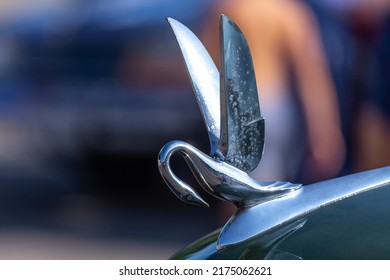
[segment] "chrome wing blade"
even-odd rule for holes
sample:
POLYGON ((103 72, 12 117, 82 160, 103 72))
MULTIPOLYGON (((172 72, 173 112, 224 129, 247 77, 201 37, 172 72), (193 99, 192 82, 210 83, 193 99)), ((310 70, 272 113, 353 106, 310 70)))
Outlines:
POLYGON ((247 240, 261 235, 281 226, 291 223, 320 208, 344 199, 376 188, 385 187, 390 187, 390 166, 378 169, 372 170, 350 175, 305 186, 298 190, 278 199, 271 200, 248 208, 239 208, 224 227, 221 232, 217 245, 220 249, 243 242, 247 240))
POLYGON ((204 46, 192 31, 179 22, 171 18, 166 18, 173 31, 180 47, 193 88, 200 110, 206 126, 210 141, 211 147, 210 155, 214 156, 218 146, 220 134, 220 106, 219 83, 219 73, 212 59, 204 46))
POLYGON ((221 71, 220 91, 221 99, 221 132, 220 141, 218 149, 225 157, 225 161, 242 170, 248 172, 256 168, 260 161, 263 153, 264 141, 264 120, 261 116, 255 74, 250 51, 245 38, 237 25, 227 17, 222 15, 220 19, 221 51, 220 57, 221 63, 220 71, 221 71))

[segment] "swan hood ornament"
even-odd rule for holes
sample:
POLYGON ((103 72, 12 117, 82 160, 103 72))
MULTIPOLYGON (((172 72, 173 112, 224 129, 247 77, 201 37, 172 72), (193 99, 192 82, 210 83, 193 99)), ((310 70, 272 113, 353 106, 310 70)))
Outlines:
POLYGON ((209 205, 188 185, 175 176, 170 167, 170 158, 173 153, 178 152, 182 154, 201 187, 211 194, 223 200, 229 201, 238 206, 251 205, 277 197, 300 188, 300 185, 283 182, 265 182, 255 180, 248 175, 259 163, 262 156, 264 143, 264 120, 261 116, 256 83, 251 56, 245 39, 238 26, 223 14, 220 21, 221 35, 221 74, 219 73, 210 56, 198 38, 186 27, 174 19, 168 18, 180 46, 200 109, 207 128, 211 146, 210 156, 208 156, 189 144, 179 141, 170 142, 163 147, 159 156, 159 169, 164 179, 175 195, 184 202, 204 206, 209 205))
POLYGON ((237 207, 237 211, 230 219, 220 233, 217 246, 219 250, 242 242, 268 232, 282 225, 288 225, 320 207, 369 189, 390 183, 389 168, 377 170, 369 176, 370 180, 363 182, 344 177, 302 187, 302 185, 279 181, 267 182, 256 180, 249 176, 249 172, 256 168, 262 157, 264 145, 264 128, 265 122, 261 115, 253 63, 247 42, 239 27, 228 16, 220 15, 220 74, 206 49, 197 37, 186 26, 171 18, 167 19, 178 41, 201 113, 206 126, 210 142, 210 154, 207 155, 191 145, 181 141, 171 141, 162 148, 158 157, 158 166, 163 179, 174 194, 182 201, 191 204, 208 207, 208 205, 193 188, 175 175, 170 166, 170 158, 175 152, 182 155, 200 186, 208 193, 218 198, 232 203, 237 207))

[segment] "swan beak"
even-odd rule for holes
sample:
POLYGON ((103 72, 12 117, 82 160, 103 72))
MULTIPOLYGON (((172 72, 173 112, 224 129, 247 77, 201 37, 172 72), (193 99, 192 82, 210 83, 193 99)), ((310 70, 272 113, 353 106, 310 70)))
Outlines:
POLYGON ((196 206, 209 207, 209 204, 205 201, 198 195, 195 192, 191 194, 187 194, 185 195, 181 194, 179 195, 179 199, 186 203, 196 205, 196 206))

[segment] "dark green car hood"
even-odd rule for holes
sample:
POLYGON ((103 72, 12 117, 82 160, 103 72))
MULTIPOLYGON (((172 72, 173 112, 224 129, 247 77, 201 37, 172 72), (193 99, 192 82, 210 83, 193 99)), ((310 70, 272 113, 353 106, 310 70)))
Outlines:
POLYGON ((178 252, 171 258, 176 259, 390 259, 390 186, 369 191, 332 204, 322 208, 286 226, 278 228, 271 232, 235 246, 230 246, 221 250, 217 250, 217 241, 220 229, 204 237, 178 252))

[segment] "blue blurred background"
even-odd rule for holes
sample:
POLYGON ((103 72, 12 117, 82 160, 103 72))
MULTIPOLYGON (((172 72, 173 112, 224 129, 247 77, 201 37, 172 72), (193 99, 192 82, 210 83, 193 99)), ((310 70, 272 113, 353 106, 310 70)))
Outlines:
POLYGON ((165 18, 171 15, 197 31, 207 8, 207 1, 160 1, 131 1, 0 1, 0 246, 0 258, 166 258, 182 246, 214 228, 213 215, 198 216, 202 211, 189 210, 173 197, 158 174, 157 157, 160 148, 169 140, 182 139, 199 145, 207 145, 207 139, 190 84, 187 80, 179 49, 165 18))
MULTIPOLYGON (((219 216, 217 203, 212 200, 212 209, 202 209, 182 204, 171 194, 158 173, 156 161, 159 150, 169 140, 178 139, 186 141, 207 152, 208 140, 179 49, 165 18, 169 16, 179 20, 198 34, 205 28, 204 23, 214 2, 206 0, 121 0, 115 1, 65 0, 7 1, 1 0, 0 8, 0 259, 154 259, 167 258, 183 246, 223 224, 219 216)), ((305 1, 317 19, 328 62, 337 91, 348 154, 341 174, 387 165, 390 159, 389 60, 389 5, 378 8, 385 13, 368 13, 363 1, 351 1, 344 5, 334 1, 305 1), (362 134, 372 123, 381 125, 375 130, 362 134)), ((194 180, 180 158, 175 160, 177 173, 188 182, 194 180)), ((293 179, 305 182, 306 176, 293 179)))

